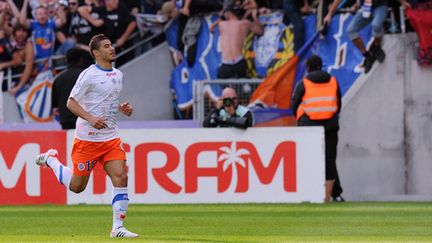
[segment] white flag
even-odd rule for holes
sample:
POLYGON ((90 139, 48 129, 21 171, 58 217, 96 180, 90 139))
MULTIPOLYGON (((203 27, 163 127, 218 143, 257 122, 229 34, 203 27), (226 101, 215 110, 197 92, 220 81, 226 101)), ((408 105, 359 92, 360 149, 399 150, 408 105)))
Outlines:
POLYGON ((16 97, 16 101, 18 105, 20 114, 22 116, 24 123, 41 122, 48 122, 53 120, 52 114, 51 103, 51 97, 53 80, 54 78, 51 70, 47 70, 38 74, 33 83, 30 87, 24 90, 18 92, 18 94, 16 97))

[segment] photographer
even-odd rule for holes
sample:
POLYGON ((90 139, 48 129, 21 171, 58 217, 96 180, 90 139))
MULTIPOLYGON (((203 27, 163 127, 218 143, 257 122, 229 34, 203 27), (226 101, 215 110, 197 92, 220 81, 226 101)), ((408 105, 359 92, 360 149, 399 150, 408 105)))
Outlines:
POLYGON ((222 96, 219 100, 216 105, 216 109, 213 109, 211 113, 206 117, 203 123, 203 127, 235 127, 245 129, 253 125, 253 120, 252 113, 244 106, 238 104, 237 98, 237 94, 233 88, 227 87, 222 91, 222 96))

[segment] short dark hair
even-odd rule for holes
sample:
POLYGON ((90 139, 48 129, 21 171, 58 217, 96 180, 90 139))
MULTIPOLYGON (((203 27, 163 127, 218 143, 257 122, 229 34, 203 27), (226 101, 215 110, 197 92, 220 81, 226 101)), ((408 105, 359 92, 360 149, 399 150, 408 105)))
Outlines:
POLYGON ((13 35, 15 35, 17 31, 21 30, 27 32, 28 35, 28 31, 27 28, 20 24, 16 24, 13 28, 13 35))
POLYGON ((322 59, 318 56, 316 55, 312 55, 311 58, 310 56, 306 62, 307 68, 308 66, 309 71, 314 71, 323 69, 322 68, 322 59))
POLYGON ((94 36, 93 36, 90 41, 89 45, 90 49, 90 54, 94 59, 93 51, 95 50, 99 50, 100 46, 100 42, 104 40, 108 40, 110 39, 103 34, 99 34, 94 36))
POLYGON ((69 49, 66 54, 66 58, 69 65, 76 66, 80 64, 80 63, 83 59, 82 51, 79 49, 74 47, 74 48, 69 49))

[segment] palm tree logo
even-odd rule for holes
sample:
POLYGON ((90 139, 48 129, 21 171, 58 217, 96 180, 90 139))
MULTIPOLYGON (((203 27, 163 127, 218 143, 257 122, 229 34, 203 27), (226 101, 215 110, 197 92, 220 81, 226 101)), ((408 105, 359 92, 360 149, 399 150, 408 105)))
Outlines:
MULTIPOLYGON (((250 154, 248 150, 244 149, 238 149, 237 151, 237 146, 236 142, 232 142, 230 147, 225 146, 220 148, 220 149, 223 153, 218 157, 218 162, 223 162, 223 171, 226 171, 230 166, 232 169, 232 176, 231 178, 235 177, 237 179, 238 175, 237 168, 237 166, 241 166, 246 169, 246 162, 241 156, 250 154)), ((230 188, 228 191, 234 192, 235 188, 230 189, 233 187, 234 183, 231 183, 230 188)))

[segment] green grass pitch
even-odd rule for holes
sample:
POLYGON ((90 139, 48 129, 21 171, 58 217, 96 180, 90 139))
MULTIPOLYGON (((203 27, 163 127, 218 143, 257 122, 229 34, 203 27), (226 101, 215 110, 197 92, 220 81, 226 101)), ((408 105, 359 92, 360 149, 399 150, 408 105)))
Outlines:
POLYGON ((432 242, 432 203, 334 203, 329 205, 321 204, 261 204, 161 205, 130 205, 125 225, 130 230, 141 235, 136 239, 109 239, 109 232, 111 228, 111 209, 110 205, 98 206, 93 205, 61 206, 46 205, 42 206, 0 206, 0 242, 114 242, 119 241, 142 242, 302 242, 345 242, 349 241, 364 242, 432 242))

